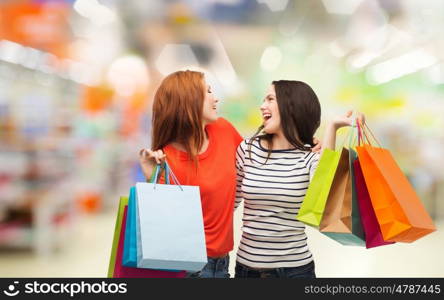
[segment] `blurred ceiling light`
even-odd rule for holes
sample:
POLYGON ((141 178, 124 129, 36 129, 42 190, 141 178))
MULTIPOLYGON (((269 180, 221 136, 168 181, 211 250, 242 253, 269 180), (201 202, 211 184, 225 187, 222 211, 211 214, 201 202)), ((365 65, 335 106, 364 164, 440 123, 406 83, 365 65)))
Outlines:
POLYGON ((86 80, 88 73, 88 66, 82 63, 70 60, 68 60, 69 64, 69 78, 75 82, 87 85, 92 85, 86 80))
POLYGON ((162 50, 160 54, 155 63, 156 68, 165 76, 178 70, 188 66, 199 66, 197 59, 190 46, 186 44, 167 44, 162 50))
POLYGON ((361 3, 364 0, 322 0, 324 6, 328 13, 333 14, 353 14, 357 8, 361 3))
POLYGON ((107 80, 115 89, 118 94, 122 96, 130 96, 134 94, 138 91, 148 86, 149 82, 149 76, 147 68, 145 61, 141 58, 137 56, 132 55, 130 56, 126 56, 116 59, 110 66, 107 75, 107 80))
POLYGON ((36 69, 39 63, 40 59, 44 53, 44 52, 41 51, 33 48, 27 47, 25 47, 25 51, 23 51, 24 55, 21 64, 25 67, 31 69, 36 69))
POLYGON ((76 0, 73 6, 76 11, 81 15, 86 18, 87 18, 94 23, 100 26, 108 24, 116 20, 117 18, 116 14, 109 8, 101 4, 96 0, 76 0))
POLYGON ((269 9, 274 12, 281 11, 285 10, 286 6, 287 8, 288 0, 257 0, 258 3, 263 3, 268 6, 269 9))
POLYGON ((281 62, 282 58, 282 54, 279 48, 278 48, 274 46, 268 46, 264 51, 260 60, 261 68, 266 71, 272 71, 274 70, 278 67, 281 62))
POLYGON ((8 40, 1 40, 0 43, 0 60, 6 61, 14 64, 18 64, 20 62, 24 48, 22 45, 13 42, 8 40))
POLYGON ((225 91, 230 93, 235 91, 234 87, 237 81, 238 83, 238 78, 224 45, 221 40, 216 33, 213 38, 213 48, 214 54, 209 67, 213 73, 224 87, 225 91))
POLYGON ((41 58, 41 62, 38 64, 37 69, 42 72, 45 73, 49 74, 50 73, 54 73, 58 66, 58 58, 54 55, 50 53, 44 53, 41 58))
POLYGON ((97 78, 92 75, 96 75, 91 66, 87 65, 87 64, 72 60, 73 59, 61 59, 58 63, 60 69, 57 75, 68 80, 71 80, 80 84, 91 86, 97 85, 97 78))
POLYGON ((412 41, 412 37, 408 34, 399 30, 395 27, 389 24, 386 24, 374 30, 361 39, 360 39, 359 43, 363 49, 360 53, 353 55, 347 59, 347 66, 350 71, 358 71, 371 63, 376 59, 393 50, 398 49, 404 45, 411 45, 412 41))
POLYGON ((438 62, 438 59, 423 49, 418 49, 400 56, 381 63, 377 64, 373 66, 367 70, 367 77, 368 81, 372 84, 380 84, 388 82, 392 80, 409 74, 414 73, 424 68, 430 67, 438 62))
POLYGON ((377 58, 382 54, 378 52, 366 51, 365 52, 354 55, 350 57, 347 61, 347 66, 350 70, 354 71, 358 71, 366 66, 372 61, 377 58))

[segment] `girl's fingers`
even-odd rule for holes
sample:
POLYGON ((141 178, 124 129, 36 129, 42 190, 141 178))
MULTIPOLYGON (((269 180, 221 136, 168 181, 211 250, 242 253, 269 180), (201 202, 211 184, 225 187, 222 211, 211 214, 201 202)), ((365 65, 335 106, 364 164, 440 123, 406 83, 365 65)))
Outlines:
POLYGON ((139 157, 142 159, 151 159, 155 160, 157 164, 161 164, 163 160, 164 160, 166 156, 163 152, 164 151, 160 150, 153 151, 149 149, 144 149, 146 148, 139 150, 139 157))
POLYGON ((139 156, 142 158, 147 158, 149 155, 148 149, 144 149, 144 148, 139 151, 139 156))
POLYGON ((165 161, 164 160, 166 156, 162 150, 157 150, 158 156, 161 161, 165 161))

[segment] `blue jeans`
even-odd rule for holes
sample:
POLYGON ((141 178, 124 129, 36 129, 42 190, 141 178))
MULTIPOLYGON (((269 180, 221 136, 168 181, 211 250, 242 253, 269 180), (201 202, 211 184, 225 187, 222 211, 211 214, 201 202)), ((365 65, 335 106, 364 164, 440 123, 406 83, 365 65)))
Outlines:
POLYGON ((230 275, 228 271, 229 263, 229 257, 228 255, 222 258, 212 258, 208 257, 208 262, 201 271, 193 273, 188 273, 186 277, 191 278, 230 278, 230 275))
POLYGON ((236 261, 235 272, 235 278, 316 278, 315 271, 315 266, 313 261, 305 265, 298 267, 281 268, 269 269, 258 269, 250 268, 236 261))

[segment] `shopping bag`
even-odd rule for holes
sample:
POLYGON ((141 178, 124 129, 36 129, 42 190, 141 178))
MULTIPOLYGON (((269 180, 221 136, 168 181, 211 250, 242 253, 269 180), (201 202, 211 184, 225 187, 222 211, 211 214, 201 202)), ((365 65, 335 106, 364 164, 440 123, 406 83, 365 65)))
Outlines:
POLYGON ((315 227, 319 227, 324 211, 326 202, 329 194, 330 188, 334 178, 335 172, 342 154, 342 151, 335 151, 328 149, 324 149, 317 168, 307 190, 306 195, 302 203, 297 216, 296 219, 308 225, 315 227))
POLYGON ((126 225, 125 229, 124 248, 123 252, 122 265, 129 267, 137 267, 137 245, 136 222, 136 208, 135 187, 130 187, 130 193, 128 202, 127 217, 126 225))
POLYGON ((389 151, 381 147, 375 147, 367 143, 357 147, 358 155, 365 181, 371 200, 383 237, 385 241, 412 242, 436 230, 434 223, 421 202, 415 191, 399 167, 389 151))
MULTIPOLYGON (((136 223, 137 215, 136 210, 137 208, 135 187, 130 187, 130 194, 128 202, 128 210, 125 231, 124 247, 123 254, 122 265, 129 267, 137 267, 137 240, 136 223)), ((153 182, 154 178, 154 174, 160 170, 160 166, 158 164, 153 172, 153 174, 151 177, 150 182, 153 182)), ((161 269, 165 271, 175 272, 179 272, 182 270, 177 270, 161 269)), ((166 183, 169 184, 169 179, 166 175, 166 183)))
POLYGON ((392 244, 395 242, 388 242, 384 241, 376 216, 372 206, 360 165, 359 158, 353 162, 353 164, 356 192, 359 205, 359 209, 361 217, 362 226, 363 226, 365 234, 366 248, 371 248, 386 245, 392 244))
POLYGON ((113 241, 112 245, 109 265, 108 270, 108 274, 107 274, 109 278, 113 277, 116 260, 117 253, 119 241, 121 230, 124 211, 124 209, 128 202, 128 198, 126 197, 120 197, 115 226, 114 231, 113 241))
POLYGON ((113 277, 116 278, 183 278, 187 275, 185 271, 177 272, 171 272, 160 270, 147 269, 143 269, 131 267, 127 267, 122 265, 123 248, 125 234, 127 215, 127 205, 124 210, 122 221, 123 227, 122 225, 119 237, 115 263, 113 277))
POLYGON ((207 262, 207 258, 201 200, 198 186, 190 186, 180 185, 167 163, 164 164, 167 179, 171 173, 175 185, 157 183, 157 174, 154 183, 136 183, 137 220, 136 225, 138 253, 137 266, 140 268, 169 269, 193 271, 200 271, 207 262))
POLYGON ((320 232, 344 245, 365 246, 365 241, 364 232, 362 228, 357 200, 354 192, 353 183, 353 174, 351 164, 356 158, 356 153, 352 148, 348 149, 344 148, 341 153, 341 156, 331 185, 324 212, 319 228, 320 232))

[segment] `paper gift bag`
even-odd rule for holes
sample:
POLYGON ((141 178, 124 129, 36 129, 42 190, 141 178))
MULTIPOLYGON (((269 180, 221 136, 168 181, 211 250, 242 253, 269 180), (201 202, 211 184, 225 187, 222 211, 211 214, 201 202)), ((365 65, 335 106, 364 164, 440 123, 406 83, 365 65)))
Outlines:
MULTIPOLYGON (((126 226, 125 231, 125 236, 124 245, 122 265, 129 267, 137 267, 137 244, 136 221, 137 216, 136 209, 136 200, 135 187, 131 187, 128 202, 128 210, 126 226)), ((154 176, 160 173, 160 166, 156 165, 150 178, 151 184, 154 180, 154 176)), ((168 177, 167 179, 167 184, 169 184, 168 177)))
POLYGON ((130 187, 130 193, 128 203, 126 227, 125 228, 124 250, 123 251, 122 265, 130 267, 137 267, 137 245, 136 222, 136 206, 135 187, 130 187))
POLYGON ((108 277, 111 278, 113 277, 116 260, 117 253, 119 241, 121 230, 124 211, 124 209, 128 202, 128 198, 126 197, 120 197, 119 203, 116 220, 114 231, 113 241, 112 246, 109 265, 108 270, 108 277))
MULTIPOLYGON (((136 192, 135 187, 130 187, 130 194, 128 202, 128 210, 125 231, 124 247, 123 254, 122 265, 129 267, 137 267, 137 237, 136 226, 137 216, 136 209, 137 211, 136 192)), ((160 172, 160 168, 158 164, 153 172, 150 181, 153 182, 155 173, 160 172)), ((161 269, 165 271, 175 272, 179 272, 182 270, 177 270, 161 269)), ((167 175, 166 181, 168 185, 170 182, 167 175)))
POLYGON ((122 225, 121 230, 119 233, 119 237, 117 250, 114 269, 113 277, 116 278, 183 278, 187 275, 185 271, 177 272, 170 272, 161 270, 145 269, 131 267, 127 267, 122 265, 123 248, 125 234, 127 215, 127 205, 124 210, 122 221, 123 227, 122 225))
POLYGON ((381 147, 375 147, 370 144, 366 130, 360 127, 362 131, 367 139, 367 144, 357 147, 360 164, 371 200, 383 237, 385 241, 412 242, 436 230, 434 223, 421 202, 415 191, 399 167, 389 151, 381 147))
POLYGON ((341 155, 330 189, 322 219, 319 228, 322 233, 344 245, 365 246, 365 241, 364 232, 362 228, 357 200, 353 185, 353 174, 350 165, 356 158, 355 150, 343 148, 341 155))
POLYGON ((360 164, 358 158, 353 164, 356 190, 359 207, 361 218, 362 225, 364 229, 365 235, 366 244, 366 248, 371 248, 386 245, 392 244, 395 242, 388 242, 384 241, 375 213, 373 209, 362 172, 360 164))
POLYGON ((207 262, 207 257, 202 210, 199 187, 180 185, 168 165, 164 165, 175 180, 176 185, 137 182, 136 187, 137 217, 136 228, 137 235, 138 257, 138 268, 169 269, 195 271, 200 271, 207 262))
POLYGON ((297 215, 296 219, 304 223, 315 227, 319 226, 324 212, 325 206, 330 189, 342 151, 335 151, 328 149, 324 149, 317 168, 307 190, 306 195, 297 215))

